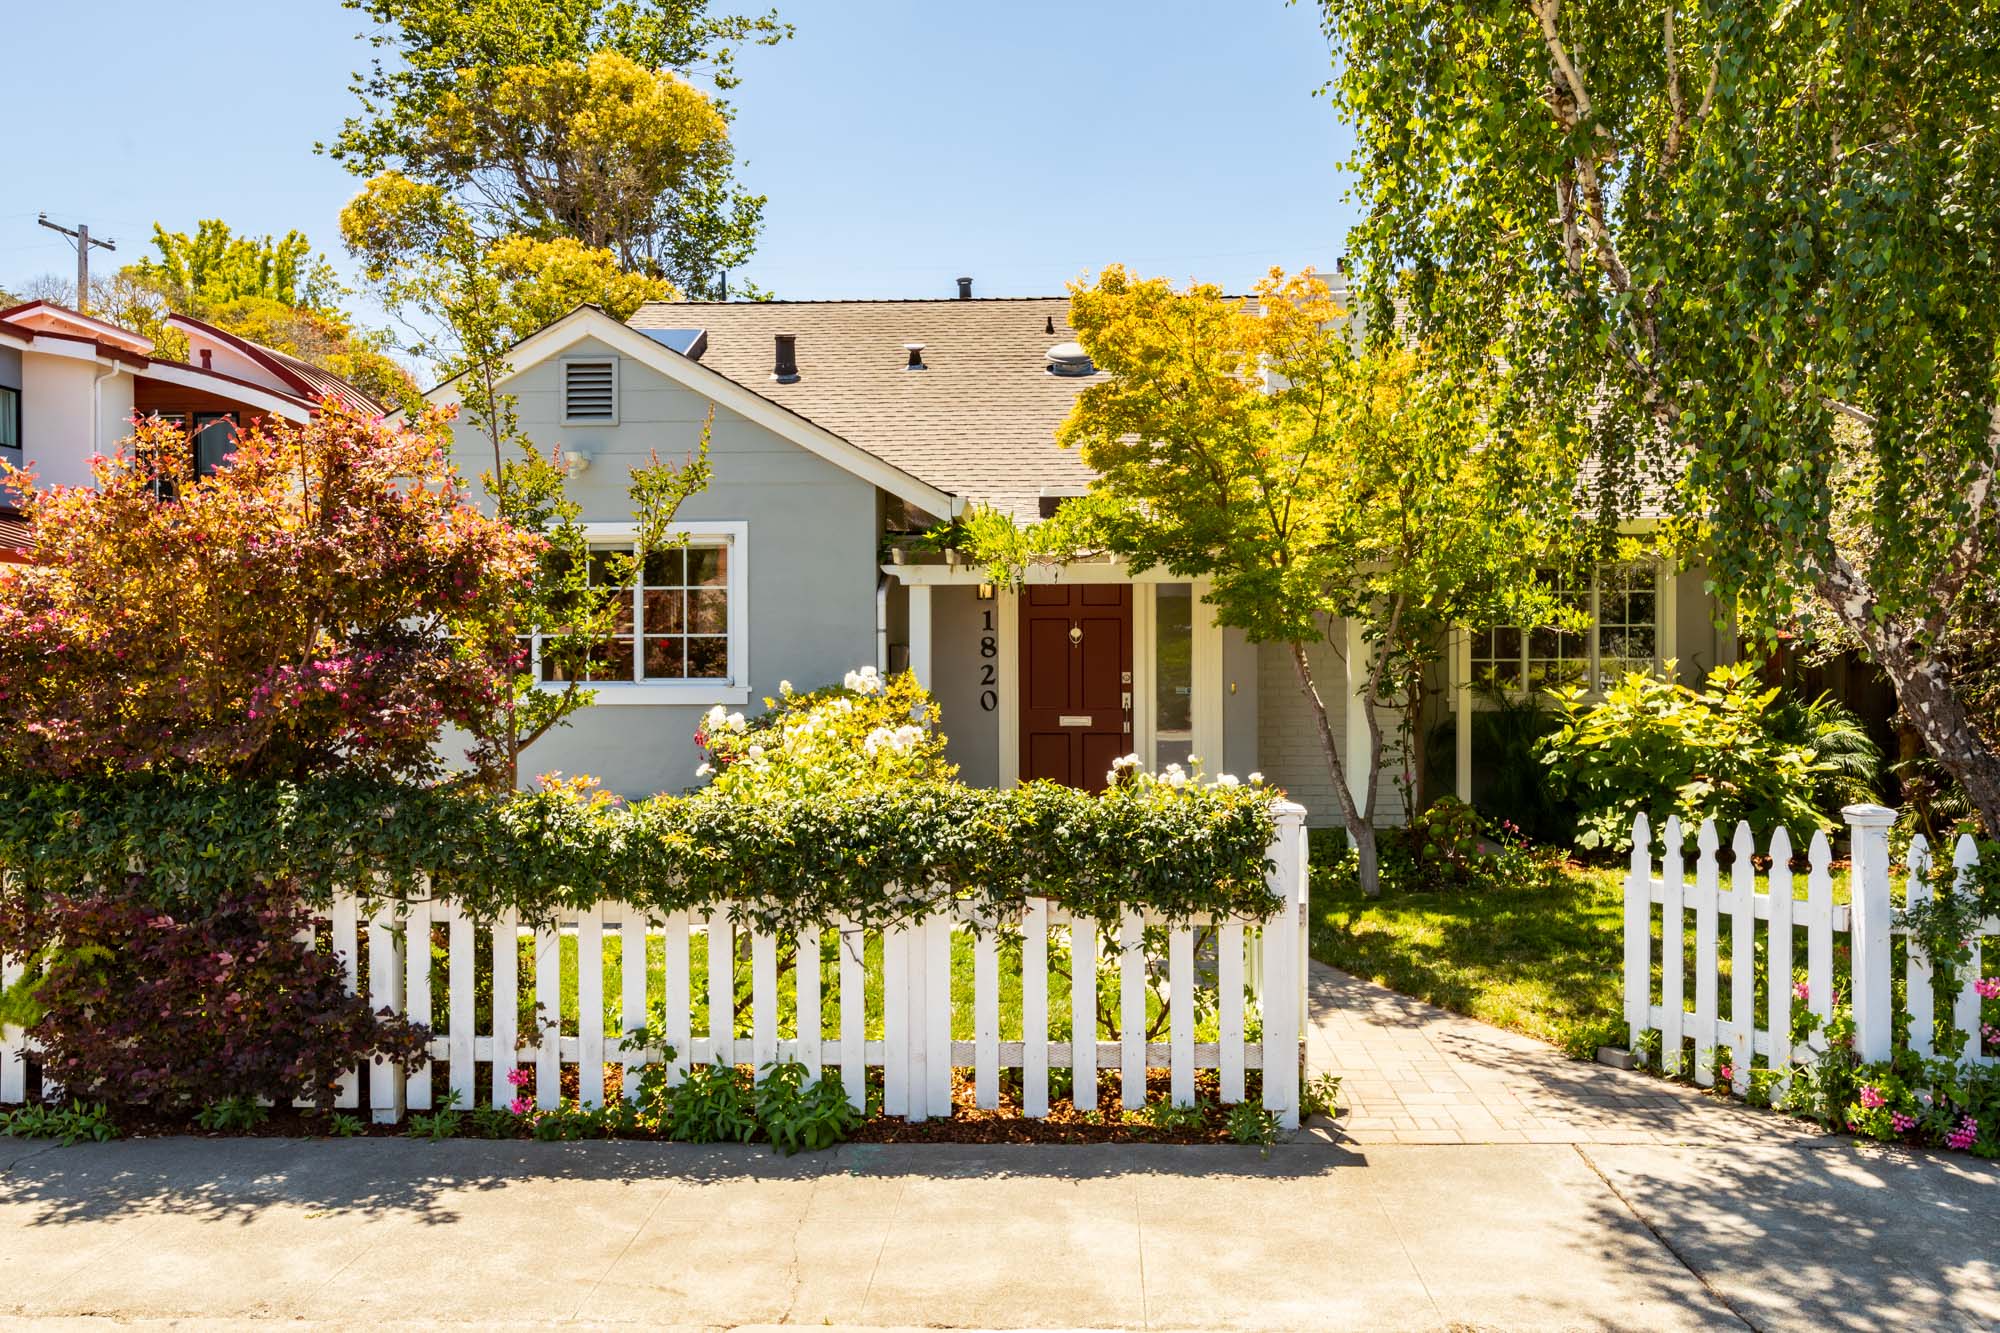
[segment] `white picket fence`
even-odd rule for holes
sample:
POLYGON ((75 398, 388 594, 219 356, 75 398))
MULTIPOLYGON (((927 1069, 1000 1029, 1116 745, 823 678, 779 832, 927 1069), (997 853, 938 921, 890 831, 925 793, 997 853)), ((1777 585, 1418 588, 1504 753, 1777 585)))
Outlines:
MULTIPOLYGON (((1769 837, 1768 893, 1755 893, 1754 837, 1743 823, 1734 832, 1729 886, 1721 886, 1718 836, 1713 820, 1701 824, 1690 884, 1683 829, 1675 817, 1663 829, 1661 873, 1654 873, 1652 832, 1643 814, 1634 823, 1631 865, 1625 888, 1624 961, 1625 1014, 1635 1053, 1647 1031, 1657 1030, 1670 1060, 1692 1039, 1696 1082, 1714 1085, 1719 1055, 1726 1054, 1735 1092, 1747 1091, 1754 1054, 1780 1069, 1815 1056, 1813 1043, 1792 1046, 1796 934, 1803 931, 1806 949, 1806 1005, 1823 1020, 1830 1015, 1837 985, 1850 999, 1857 1055, 1868 1061, 1890 1059, 1896 1019, 1891 938, 1899 933, 1888 835, 1896 813, 1880 806, 1857 805, 1842 811, 1851 833, 1850 902, 1835 904, 1831 844, 1822 830, 1809 843, 1805 898, 1796 899, 1790 836, 1781 826, 1769 837), (1729 1004, 1722 1008, 1719 926, 1728 920, 1729 1004), (1769 967, 1764 1010, 1759 1014, 1755 991, 1759 958, 1769 967), (1660 908, 1659 989, 1654 991, 1653 910, 1660 908), (1685 936, 1688 913, 1693 913, 1695 934, 1691 972, 1685 936), (1848 945, 1849 967, 1836 974, 1836 943, 1848 945)), ((1931 965, 1914 940, 1904 952, 1910 1044, 1923 1055, 1931 1054, 1934 995, 1931 965)), ((1960 992, 1953 1000, 1952 1023, 1968 1036, 1965 1059, 1986 1063, 1995 1058, 1982 1050, 1980 998, 1974 990, 1983 938, 2000 934, 2000 918, 1982 921, 1960 992)), ((1903 861, 1904 903, 1925 901, 1933 852, 1918 835, 1903 861)), ((1954 849, 1953 864, 1961 869, 1978 863, 1974 842, 1963 836, 1954 849)))
MULTIPOLYGON (((1070 1068, 1076 1107, 1097 1106, 1097 1070, 1117 1068, 1125 1107, 1144 1105, 1147 1068, 1168 1068, 1175 1104, 1194 1102, 1196 1069, 1217 1069, 1224 1102, 1243 1101, 1247 1068, 1262 1071, 1262 1102, 1287 1127, 1297 1127, 1306 968, 1308 868, 1303 807, 1280 802, 1268 878, 1274 910, 1261 920, 1199 919, 1172 928, 1165 960, 1168 1042, 1146 1041, 1149 972, 1143 930, 1160 921, 1133 911, 1106 923, 1074 916, 1038 898, 1025 901, 1015 923, 1021 934, 1021 1040, 1000 1040, 1000 950, 996 935, 962 914, 931 916, 882 933, 881 1039, 866 1038, 864 961, 870 933, 843 921, 799 931, 796 958, 816 961, 825 932, 838 933, 837 1031, 823 1031, 820 968, 795 967, 795 1001, 781 1005, 779 937, 750 931, 750 1037, 736 1036, 736 968, 739 928, 725 903, 706 915, 650 914, 612 900, 537 930, 525 930, 510 912, 490 922, 491 996, 489 1030, 477 1030, 475 997, 481 925, 450 902, 382 903, 370 918, 354 896, 338 896, 320 927, 345 965, 350 993, 359 985, 360 935, 366 930, 370 1004, 435 1028, 429 1060, 405 1073, 379 1062, 365 1070, 372 1116, 383 1123, 435 1105, 433 1061, 447 1061, 449 1089, 474 1105, 478 1065, 490 1065, 490 1096, 500 1106, 516 1097, 508 1073, 530 1065, 539 1107, 557 1107, 565 1065, 575 1067, 580 1102, 603 1104, 606 1062, 622 1066, 629 1091, 641 1066, 665 1059, 664 1049, 623 1050, 626 1032, 645 1027, 650 989, 664 995, 665 1045, 674 1052, 670 1083, 694 1063, 748 1064, 761 1073, 773 1061, 798 1060, 812 1077, 836 1067, 852 1104, 865 1107, 867 1069, 882 1069, 885 1112, 915 1120, 951 1115, 952 1068, 972 1067, 978 1106, 997 1106, 1002 1069, 1020 1069, 1026 1115, 1048 1114, 1050 1069, 1070 1068), (1100 935, 1119 978, 1118 1042, 1049 1040, 1049 942, 1052 929, 1069 932, 1073 1031, 1097 1031, 1100 935), (1197 970, 1193 937, 1206 928, 1214 931, 1218 1041, 1195 1042, 1197 970), (973 1040, 953 1040, 952 936, 970 930, 974 961, 973 1040), (551 1018, 562 1013, 563 935, 575 936, 576 1035, 565 1035, 551 1018), (606 932, 619 937, 620 1030, 605 1030, 606 932), (434 1013, 430 940, 436 926, 446 930, 446 1013, 434 1013), (693 1030, 692 949, 707 951, 707 1030, 693 1030), (520 1031, 521 987, 532 986, 540 1028, 520 1031), (1262 1037, 1245 1039, 1245 984, 1257 998, 1262 1037), (663 975, 654 976, 645 940, 663 941, 663 975), (533 964, 523 969, 521 942, 531 936, 533 964)), ((23 1100, 26 1047, 18 1030, 0 1032, 0 1102, 23 1100)), ((361 1105, 358 1070, 343 1079, 335 1104, 347 1110, 361 1105)))

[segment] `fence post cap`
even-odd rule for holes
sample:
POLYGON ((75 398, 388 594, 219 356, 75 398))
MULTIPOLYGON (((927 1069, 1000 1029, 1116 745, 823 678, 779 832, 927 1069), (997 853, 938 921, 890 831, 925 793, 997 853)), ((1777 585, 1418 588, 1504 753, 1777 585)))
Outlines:
POLYGON ((1303 805, 1288 799, 1278 799, 1273 802, 1271 808, 1275 816, 1281 819, 1304 819, 1309 811, 1303 805))
POLYGON ((1841 813, 1845 822, 1852 827, 1868 829, 1877 828, 1887 828, 1893 825, 1897 818, 1897 811, 1875 804, 1863 803, 1844 807, 1841 813))

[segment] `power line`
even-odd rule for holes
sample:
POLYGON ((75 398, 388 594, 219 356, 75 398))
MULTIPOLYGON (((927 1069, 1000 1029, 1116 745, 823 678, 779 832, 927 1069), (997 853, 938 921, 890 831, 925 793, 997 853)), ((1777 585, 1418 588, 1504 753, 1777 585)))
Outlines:
POLYGON ((45 212, 38 215, 38 224, 43 227, 61 233, 70 239, 76 251, 77 261, 76 306, 78 313, 87 313, 89 286, 89 252, 94 247, 115 251, 115 241, 109 238, 99 239, 91 237, 87 223, 79 223, 75 230, 50 221, 45 212))

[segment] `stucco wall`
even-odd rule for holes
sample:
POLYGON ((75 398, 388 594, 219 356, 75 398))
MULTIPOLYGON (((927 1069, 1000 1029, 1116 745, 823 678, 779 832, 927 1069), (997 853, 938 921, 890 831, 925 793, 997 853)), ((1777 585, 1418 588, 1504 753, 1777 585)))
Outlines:
MULTIPOLYGON (((44 486, 90 485, 93 480, 88 465, 89 455, 100 446, 93 428, 95 393, 92 382, 98 368, 91 362, 73 358, 30 353, 23 356, 21 417, 22 455, 44 486)), ((124 382, 129 415, 130 377, 122 374, 116 377, 124 382)))
MULTIPOLYGON (((679 518, 747 522, 748 585, 745 604, 730 609, 748 623, 748 702, 737 703, 725 694, 669 705, 595 705, 524 754, 524 777, 553 769, 594 774, 623 796, 638 797, 692 785, 700 758, 691 738, 698 719, 712 701, 755 713, 784 679, 803 690, 839 680, 846 671, 874 661, 876 503, 874 487, 746 419, 718 409, 711 436, 712 483, 681 506, 679 518)), ((656 451, 662 459, 680 460, 694 449, 709 403, 704 397, 627 358, 619 370, 620 418, 617 426, 564 427, 559 416, 560 362, 553 359, 526 370, 510 384, 523 430, 545 449, 559 443, 590 452, 590 467, 571 481, 570 494, 582 505, 584 522, 630 521, 629 471, 656 451)), ((475 434, 463 430, 457 462, 469 474, 491 466, 475 434)), ((568 355, 614 355, 604 346, 585 342, 568 355)))

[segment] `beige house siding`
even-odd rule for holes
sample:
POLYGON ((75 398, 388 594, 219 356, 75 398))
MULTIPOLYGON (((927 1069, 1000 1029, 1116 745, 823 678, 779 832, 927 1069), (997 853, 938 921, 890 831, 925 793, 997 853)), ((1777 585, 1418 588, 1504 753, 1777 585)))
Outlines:
MULTIPOLYGON (((1280 787, 1307 809, 1309 826, 1329 827, 1341 824, 1340 808, 1311 710, 1299 688, 1290 649, 1283 644, 1266 644, 1258 647, 1258 767, 1268 782, 1280 787)), ((1343 659, 1330 642, 1314 645, 1308 658, 1345 761, 1347 740, 1346 676, 1343 659)), ((1403 795, 1394 782, 1400 770, 1396 749, 1395 716, 1384 710, 1382 717, 1388 751, 1377 788, 1377 826, 1401 824, 1405 817, 1403 795)), ((1345 626, 1336 621, 1332 634, 1344 642, 1345 626)))

